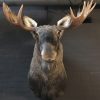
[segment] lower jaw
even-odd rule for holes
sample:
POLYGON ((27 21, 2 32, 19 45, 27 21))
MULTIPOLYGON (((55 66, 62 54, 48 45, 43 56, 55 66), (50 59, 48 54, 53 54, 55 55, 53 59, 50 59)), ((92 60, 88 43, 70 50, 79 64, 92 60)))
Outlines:
POLYGON ((50 62, 52 61, 48 61, 42 60, 42 69, 46 72, 50 71, 50 70, 54 69, 55 64, 54 61, 50 62))

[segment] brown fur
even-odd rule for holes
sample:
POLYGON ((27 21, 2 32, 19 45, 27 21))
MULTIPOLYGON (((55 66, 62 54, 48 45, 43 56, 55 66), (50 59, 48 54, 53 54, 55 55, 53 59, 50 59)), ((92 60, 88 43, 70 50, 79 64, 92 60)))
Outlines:
POLYGON ((38 47, 38 42, 36 42, 34 49, 33 57, 31 63, 29 72, 28 76, 31 89, 32 89, 35 94, 43 99, 47 100, 49 99, 53 99, 58 96, 63 94, 65 87, 67 77, 65 69, 63 63, 63 48, 61 42, 60 44, 60 40, 58 44, 57 55, 56 60, 52 63, 50 63, 43 61, 41 57, 39 47, 38 49, 39 45, 38 47), (47 70, 43 70, 45 69, 42 67, 46 66, 47 68, 47 70), (48 69, 48 65, 49 67, 51 69, 48 69))

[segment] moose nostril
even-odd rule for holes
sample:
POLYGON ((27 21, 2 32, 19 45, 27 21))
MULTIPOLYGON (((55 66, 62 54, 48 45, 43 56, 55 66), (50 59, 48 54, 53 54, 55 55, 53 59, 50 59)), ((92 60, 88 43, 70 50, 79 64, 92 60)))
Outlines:
POLYGON ((45 60, 49 63, 55 62, 53 61, 55 60, 50 59, 45 60))
POLYGON ((50 62, 53 62, 56 58, 56 53, 45 54, 45 53, 41 55, 43 60, 50 62))
POLYGON ((47 56, 43 55, 42 58, 43 59, 47 61, 54 61, 55 59, 55 57, 51 56, 47 56))
POLYGON ((50 59, 44 59, 46 62, 51 63, 55 61, 56 60, 50 59))

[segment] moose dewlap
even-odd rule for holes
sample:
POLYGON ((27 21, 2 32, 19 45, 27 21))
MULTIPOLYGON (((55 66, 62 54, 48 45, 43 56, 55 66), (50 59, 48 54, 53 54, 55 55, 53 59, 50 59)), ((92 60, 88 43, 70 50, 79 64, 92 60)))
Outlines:
POLYGON ((66 71, 64 67, 63 60, 63 47, 61 42, 60 41, 61 38, 65 28, 76 27, 80 25, 86 18, 94 8, 96 4, 92 0, 89 2, 84 1, 84 4, 81 12, 78 12, 76 16, 75 16, 71 7, 70 8, 70 14, 67 15, 61 19, 57 22, 57 25, 51 25, 53 26, 48 25, 45 25, 37 27, 37 22, 31 18, 27 16, 24 16, 22 15, 23 11, 23 5, 21 6, 17 15, 13 13, 9 7, 4 2, 3 5, 3 11, 6 18, 9 22, 15 25, 17 25, 21 27, 26 30, 30 31, 36 41, 34 49, 34 51, 28 75, 30 87, 36 96, 46 100, 50 99, 54 99, 54 98, 59 96, 63 94, 65 89, 67 77, 66 71))

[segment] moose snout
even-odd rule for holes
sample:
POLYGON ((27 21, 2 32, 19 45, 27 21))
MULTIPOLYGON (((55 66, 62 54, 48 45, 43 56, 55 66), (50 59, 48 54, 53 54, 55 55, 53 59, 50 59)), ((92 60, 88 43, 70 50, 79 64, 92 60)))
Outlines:
POLYGON ((41 52, 42 59, 48 62, 50 62, 55 61, 57 54, 57 53, 53 46, 49 44, 45 44, 44 46, 43 44, 43 48, 41 52))
POLYGON ((42 55, 42 59, 48 62, 50 62, 55 61, 56 57, 56 52, 52 52, 48 53, 46 52, 42 52, 41 55, 42 55))

